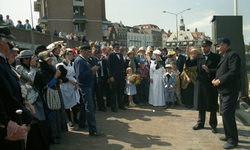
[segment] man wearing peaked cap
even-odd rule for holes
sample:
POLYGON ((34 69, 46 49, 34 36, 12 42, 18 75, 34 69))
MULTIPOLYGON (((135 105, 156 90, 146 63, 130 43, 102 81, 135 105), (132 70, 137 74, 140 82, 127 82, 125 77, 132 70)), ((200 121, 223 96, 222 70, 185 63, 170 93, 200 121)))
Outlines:
POLYGON ((241 60, 238 54, 230 49, 230 40, 225 38, 219 38, 216 43, 215 45, 217 50, 222 57, 216 69, 216 76, 212 82, 212 83, 216 88, 217 86, 217 90, 220 95, 220 102, 222 110, 222 117, 225 135, 225 136, 218 138, 223 141, 227 141, 227 142, 224 146, 225 149, 230 149, 235 147, 238 143, 238 136, 237 127, 235 119, 235 112, 239 91, 241 91, 241 60))
POLYGON ((217 99, 218 95, 216 91, 216 88, 212 85, 211 81, 215 78, 216 70, 216 68, 220 60, 220 56, 217 54, 215 54, 210 51, 212 43, 212 42, 206 39, 201 42, 202 48, 202 53, 198 54, 197 55, 196 57, 191 60, 190 59, 190 51, 188 47, 187 48, 186 52, 187 56, 186 65, 187 67, 191 67, 197 65, 197 76, 194 87, 194 108, 199 111, 199 115, 197 123, 193 128, 193 130, 198 130, 204 128, 205 121, 206 115, 206 111, 210 111, 210 118, 209 125, 211 126, 212 130, 213 133, 217 133, 217 118, 216 113, 218 104, 218 100, 217 99))
POLYGON ((79 56, 75 59, 74 64, 74 68, 76 75, 75 75, 77 82, 79 86, 79 89, 82 95, 82 98, 83 102, 81 105, 81 107, 79 119, 79 128, 84 128, 89 127, 89 135, 92 136, 97 137, 104 136, 104 133, 100 132, 97 131, 96 120, 95 121, 94 111, 94 107, 92 95, 92 89, 94 81, 94 75, 96 75, 96 71, 98 70, 97 66, 93 66, 92 69, 87 62, 88 57, 91 55, 91 51, 90 46, 81 46, 80 48, 80 52, 79 56), (87 127, 86 121, 88 121, 88 125, 87 127))
POLYGON ((31 124, 33 117, 29 110, 23 105, 23 100, 19 84, 17 80, 6 59, 10 54, 10 50, 15 46, 11 44, 11 39, 15 39, 11 34, 10 29, 6 26, 0 26, 0 73, 1 71, 0 77, 0 81, 1 85, 0 88, 0 103, 3 105, 0 108, 1 114, 5 114, 0 116, 0 124, 5 127, 0 129, 0 141, 1 149, 20 149, 20 142, 17 140, 24 140, 27 132, 27 127, 23 127, 19 126, 15 123, 19 121, 18 115, 15 113, 17 109, 23 109, 22 118, 22 123, 26 125, 31 124), (13 130, 18 129, 16 133, 10 135, 8 130, 11 128, 13 130))

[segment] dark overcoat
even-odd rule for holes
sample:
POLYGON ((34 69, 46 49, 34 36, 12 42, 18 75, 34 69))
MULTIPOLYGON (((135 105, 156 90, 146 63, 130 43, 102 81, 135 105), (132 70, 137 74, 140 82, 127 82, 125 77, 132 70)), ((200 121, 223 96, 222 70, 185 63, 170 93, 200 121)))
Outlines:
POLYGON ((186 66, 189 67, 197 65, 197 76, 195 81, 194 92, 194 107, 196 110, 203 111, 215 111, 217 110, 218 102, 218 95, 216 89, 217 88, 213 86, 212 81, 215 77, 216 73, 216 68, 220 60, 220 55, 210 52, 210 53, 207 60, 204 59, 206 58, 202 55, 204 54, 199 54, 194 58, 192 60, 188 59, 186 61, 186 66), (206 73, 206 71, 201 66, 205 64, 208 68, 210 73, 206 73))
POLYGON ((126 73, 125 70, 125 64, 123 59, 123 55, 121 53, 117 53, 113 52, 114 53, 110 53, 108 57, 108 72, 109 78, 114 77, 115 81, 117 79, 123 79, 124 81, 126 73), (119 55, 119 56, 121 60, 120 61, 117 55, 119 55))

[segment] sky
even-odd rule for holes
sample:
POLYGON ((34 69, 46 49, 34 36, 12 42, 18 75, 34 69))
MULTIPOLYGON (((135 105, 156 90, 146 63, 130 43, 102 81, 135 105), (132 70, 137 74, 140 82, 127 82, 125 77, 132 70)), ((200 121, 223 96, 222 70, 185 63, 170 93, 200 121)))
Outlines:
MULTIPOLYGON (((211 31, 212 25, 211 21, 214 15, 234 15, 234 0, 106 0, 106 18, 113 23, 114 22, 122 22, 126 26, 132 26, 142 24, 153 24, 157 25, 160 29, 164 29, 166 31, 176 32, 176 19, 175 15, 162 12, 166 11, 174 13, 178 13, 191 7, 191 10, 186 11, 178 15, 178 26, 180 23, 180 19, 182 15, 186 28, 193 32, 197 28, 201 32, 205 32, 205 35, 212 36, 212 32, 211 31)), ((0 12, 4 17, 8 14, 15 24, 16 26, 17 20, 21 20, 24 24, 25 19, 31 20, 30 1, 32 1, 32 9, 34 0, 0 0, 2 2, 0 6, 0 12)), ((250 0, 238 0, 238 15, 243 16, 243 29, 244 41, 246 44, 250 44, 250 0)), ((39 17, 39 13, 33 11, 33 20, 35 26, 39 17)))

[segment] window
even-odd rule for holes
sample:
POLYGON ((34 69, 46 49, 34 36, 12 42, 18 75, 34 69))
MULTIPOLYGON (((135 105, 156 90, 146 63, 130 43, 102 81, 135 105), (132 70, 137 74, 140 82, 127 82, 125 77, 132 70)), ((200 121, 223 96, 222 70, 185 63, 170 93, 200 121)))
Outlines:
POLYGON ((83 15, 84 13, 84 7, 82 6, 75 6, 74 5, 73 10, 74 15, 83 15))
POLYGON ((184 38, 184 39, 188 39, 188 36, 187 36, 185 37, 184 38))
POLYGON ((75 0, 73 1, 77 1, 81 2, 83 0, 75 0))
POLYGON ((113 32, 113 39, 115 39, 115 34, 113 32))
POLYGON ((85 28, 85 24, 83 23, 75 23, 74 26, 75 32, 84 32, 85 28))
POLYGON ((102 30, 108 30, 108 25, 106 24, 102 24, 102 30))

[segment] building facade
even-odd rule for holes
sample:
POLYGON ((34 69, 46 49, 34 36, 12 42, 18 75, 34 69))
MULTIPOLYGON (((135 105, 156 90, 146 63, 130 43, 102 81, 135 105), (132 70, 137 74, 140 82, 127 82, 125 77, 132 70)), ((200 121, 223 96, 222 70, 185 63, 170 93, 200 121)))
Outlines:
POLYGON ((147 34, 151 34, 153 39, 152 40, 152 45, 149 45, 153 47, 151 48, 155 48, 162 47, 162 31, 157 25, 149 24, 145 24, 143 25, 136 25, 132 27, 137 28, 138 28, 142 30, 147 34))
POLYGON ((113 23, 112 25, 116 31, 117 36, 118 40, 118 42, 121 46, 126 47, 127 47, 127 27, 122 24, 122 22, 118 23, 113 23))
POLYGON ((100 40, 105 40, 108 35, 109 35, 108 26, 111 22, 106 19, 105 6, 105 0, 55 0, 51 1, 45 0, 38 0, 34 2, 34 10, 39 12, 40 17, 37 21, 41 23, 41 26, 48 26, 49 30, 53 34, 56 29, 59 33, 62 29, 63 32, 72 33, 78 35, 82 35, 89 39, 94 41, 97 40, 102 41, 100 40))
POLYGON ((118 37, 115 29, 114 26, 109 26, 108 30, 109 28, 109 35, 106 39, 106 41, 108 44, 109 45, 113 45, 114 43, 118 43, 118 37))
POLYGON ((140 47, 146 47, 146 37, 144 33, 138 28, 128 27, 127 25, 127 47, 129 47, 134 46, 139 48, 140 47))

